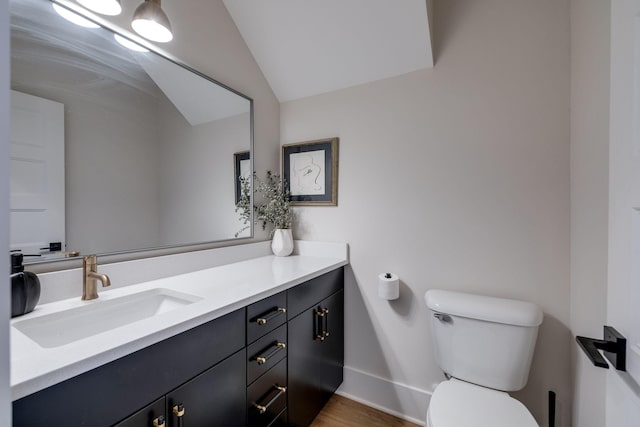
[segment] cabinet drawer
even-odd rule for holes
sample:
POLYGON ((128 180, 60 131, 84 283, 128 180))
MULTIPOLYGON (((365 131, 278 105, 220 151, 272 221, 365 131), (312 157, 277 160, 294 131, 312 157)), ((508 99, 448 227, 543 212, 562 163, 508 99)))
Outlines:
POLYGON ((343 289, 343 268, 341 267, 309 281, 288 290, 288 307, 287 318, 291 319, 316 304, 320 301, 342 289, 343 289))
POLYGON ((286 345, 287 339, 287 325, 285 324, 256 341, 247 348, 247 386, 254 381, 274 366, 287 355, 286 345))
POLYGON ((287 398, 286 395, 287 375, 286 366, 286 359, 283 359, 270 370, 263 375, 250 386, 247 389, 249 421, 249 425, 253 427, 266 427, 273 423, 286 407, 287 398))
POLYGON ((285 291, 250 305, 247 308, 247 344, 252 342, 285 323, 287 319, 286 313, 287 303, 287 295, 285 291))

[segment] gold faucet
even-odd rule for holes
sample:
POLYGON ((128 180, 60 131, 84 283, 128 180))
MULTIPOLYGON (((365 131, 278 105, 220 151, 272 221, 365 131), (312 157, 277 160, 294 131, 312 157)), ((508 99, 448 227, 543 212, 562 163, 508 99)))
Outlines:
POLYGON ((102 284, 102 287, 107 287, 111 284, 108 275, 97 273, 97 255, 92 255, 83 257, 83 291, 82 300, 90 300, 98 298, 97 287, 97 281, 100 280, 102 284))

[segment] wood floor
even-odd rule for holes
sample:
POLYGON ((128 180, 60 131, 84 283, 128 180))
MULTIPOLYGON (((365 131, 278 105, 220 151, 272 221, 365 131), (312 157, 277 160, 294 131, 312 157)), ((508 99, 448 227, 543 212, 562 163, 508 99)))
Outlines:
POLYGON ((418 427, 416 424, 403 420, 383 412, 338 395, 334 395, 313 422, 310 427, 418 427))

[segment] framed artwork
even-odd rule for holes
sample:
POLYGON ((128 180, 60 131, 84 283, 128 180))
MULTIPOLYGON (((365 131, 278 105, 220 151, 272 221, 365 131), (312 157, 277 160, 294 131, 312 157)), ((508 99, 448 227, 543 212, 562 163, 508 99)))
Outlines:
POLYGON ((251 174, 250 155, 250 151, 244 151, 240 152, 234 153, 234 172, 235 194, 235 203, 237 204, 240 200, 242 190, 241 185, 240 177, 250 178, 251 174))
POLYGON ((286 182, 290 195, 291 205, 316 205, 337 206, 338 170, 338 158, 339 138, 333 138, 282 145, 282 176, 286 182))

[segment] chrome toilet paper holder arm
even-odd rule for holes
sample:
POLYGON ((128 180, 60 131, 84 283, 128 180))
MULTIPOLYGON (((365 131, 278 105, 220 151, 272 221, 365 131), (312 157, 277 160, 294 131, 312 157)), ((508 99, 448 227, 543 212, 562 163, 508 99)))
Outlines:
POLYGON ((610 368, 604 357, 609 360, 617 370, 626 371, 626 338, 622 335, 614 328, 610 326, 604 326, 604 339, 601 340, 579 336, 576 336, 576 341, 580 347, 595 366, 607 369, 610 368), (603 350, 604 358, 599 351, 599 350, 603 350))

